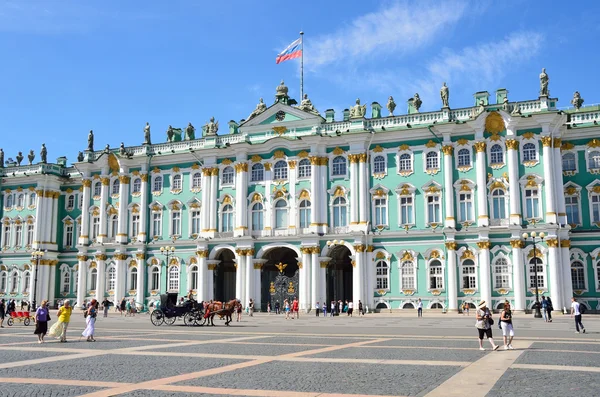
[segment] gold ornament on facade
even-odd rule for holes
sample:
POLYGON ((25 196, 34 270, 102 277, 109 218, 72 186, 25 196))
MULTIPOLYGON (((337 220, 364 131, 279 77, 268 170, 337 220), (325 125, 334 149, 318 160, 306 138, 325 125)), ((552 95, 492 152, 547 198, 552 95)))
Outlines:
POLYGON ((306 151, 304 150, 300 152, 299 151, 298 156, 300 158, 307 158, 309 157, 309 153, 306 151))
POLYGON ((266 162, 265 164, 264 162, 264 167, 266 171, 271 171, 271 163, 266 162))
POLYGON ((553 248, 557 248, 559 247, 559 243, 557 238, 549 238, 545 240, 545 241, 548 246, 548 247, 553 248))
POLYGON ((366 245, 362 244, 361 244, 354 245, 355 252, 362 253, 366 251, 366 245))
POLYGON ((227 204, 232 204, 232 200, 231 196, 227 195, 223 198, 222 204, 224 205, 227 204))
POLYGON ((254 193, 252 197, 251 202, 262 202, 262 196, 258 193, 254 193))
POLYGON ((130 177, 125 175, 121 175, 120 177, 119 175, 119 180, 121 184, 129 184, 130 182, 130 177))
POLYGON ((347 157, 350 164, 354 164, 358 163, 358 155, 354 154, 349 154, 347 157))
POLYGON ((437 143, 432 140, 430 140, 424 145, 428 148, 433 148, 437 146, 437 143))
POLYGON ((523 139, 530 139, 534 138, 535 134, 532 132, 525 132, 525 133, 521 135, 523 139))
POLYGON ((486 143, 483 141, 479 141, 481 142, 477 142, 473 145, 475 148, 477 153, 478 152, 485 152, 486 147, 486 143))
POLYGON ((311 248, 309 247, 300 247, 300 252, 303 254, 310 254, 311 252, 311 248))
POLYGON ((595 138, 588 142, 587 145, 590 148, 595 148, 600 147, 600 140, 595 138))
POLYGON ((86 255, 77 255, 77 257, 76 257, 78 261, 86 261, 88 260, 88 256, 86 255))
POLYGON ((387 290, 381 289, 376 291, 378 294, 378 295, 383 296, 387 294, 387 290))
POLYGON ((489 250, 491 247, 491 242, 489 241, 478 241, 477 244, 478 248, 484 250, 489 250))
POLYGON ((321 166, 327 166, 328 164, 329 158, 327 157, 321 157, 320 156, 318 165, 321 166))
POLYGON ((212 271, 216 270, 217 266, 217 264, 208 264, 207 267, 207 269, 212 271))
POLYGON ((319 246, 313 246, 315 247, 311 247, 311 253, 314 254, 319 255, 321 252, 321 250, 319 246))
POLYGON ((571 241, 569 240, 561 240, 560 243, 560 247, 563 248, 570 248, 571 246, 571 241))
POLYGON ((560 148, 561 146, 562 139, 560 138, 554 138, 554 140, 553 144, 554 148, 560 148))
POLYGON ((296 161, 294 160, 289 160, 288 163, 289 168, 293 170, 294 169, 296 168, 296 161))
POLYGON ((470 259, 474 260, 475 259, 475 255, 474 254, 471 250, 467 248, 463 253, 460 258, 460 260, 470 259))
POLYGON ((474 295, 476 291, 475 289, 466 289, 462 290, 465 295, 474 295))
POLYGON ((366 153, 359 153, 361 154, 357 154, 358 158, 360 163, 366 163, 368 157, 366 153))
POLYGON ((125 260, 130 256, 127 254, 120 253, 122 254, 115 254, 113 255, 113 259, 118 260, 125 260))
POLYGON ((352 267, 356 267, 356 261, 355 260, 351 260, 351 263, 352 267))
POLYGON ((423 192, 431 194, 439 193, 440 192, 440 188, 436 185, 432 184, 423 190, 425 191, 423 192))
POLYGON ((82 183, 84 187, 89 187, 87 188, 91 187, 91 185, 92 181, 89 179, 84 179, 83 178, 82 183))
POLYGON ((372 245, 367 245, 366 253, 367 251, 367 253, 371 253, 374 252, 375 247, 372 245))
POLYGON ((401 260, 402 262, 407 261, 413 261, 414 259, 414 258, 411 252, 407 251, 404 251, 403 256, 402 254, 401 260))
POLYGON ((104 178, 101 178, 101 184, 104 186, 109 186, 110 183, 110 179, 106 177, 102 177, 104 178))
POLYGON ((343 197, 345 196, 344 189, 340 186, 338 186, 334 192, 333 196, 336 197, 343 197))
POLYGON ((277 126, 272 128, 272 130, 280 136, 284 134, 287 130, 287 127, 283 126, 277 126))
POLYGON ((497 134, 505 130, 505 125, 504 121, 502 117, 499 113, 494 111, 489 114, 486 118, 485 125, 485 129, 488 133, 497 134))
POLYGON ((544 147, 549 147, 552 145, 553 139, 552 137, 548 136, 542 136, 540 139, 544 147))
POLYGON ((104 261, 107 259, 107 255, 105 254, 96 254, 95 257, 97 260, 104 261))
POLYGON ((148 175, 149 174, 145 173, 140 175, 142 182, 147 182, 148 180, 148 175))
POLYGON ((152 171, 153 173, 157 174, 161 172, 161 171, 158 167, 154 167, 152 171))
POLYGON ((234 162, 231 159, 227 158, 226 158, 221 161, 221 164, 226 165, 230 165, 234 162))
POLYGON ((196 163, 192 165, 191 168, 193 170, 195 170, 200 169, 200 165, 196 163))
POLYGON ((263 159, 258 155, 254 155, 251 157, 251 161, 255 163, 261 162, 263 159))
POLYGON ((286 153, 282 150, 276 150, 273 155, 273 158, 276 159, 282 159, 286 157, 285 154, 286 153))
POLYGON ((234 166, 236 173, 247 172, 248 172, 248 163, 244 162, 242 162, 234 165, 234 166))
POLYGON ((456 251, 458 247, 458 244, 455 242, 446 242, 445 245, 448 250, 452 251, 456 251))
POLYGON ((197 256, 201 258, 208 258, 209 254, 209 251, 207 250, 197 250, 196 253, 197 256))
POLYGON ((433 250, 430 254, 429 258, 426 259, 437 259, 442 258, 443 260, 443 257, 439 251, 435 250, 433 250))
POLYGON ((378 153, 383 152, 384 148, 379 145, 376 145, 376 147, 372 149, 373 152, 378 153))
POLYGON ((180 168, 178 166, 174 166, 172 169, 172 170, 174 173, 178 173, 180 172, 180 168))
POLYGON ((507 139, 505 142, 506 146, 508 150, 518 150, 519 146, 519 142, 517 140, 513 139, 507 139))
MULTIPOLYGON (((66 190, 66 194, 67 193, 69 194, 73 192, 73 189, 71 188, 67 188, 66 190)), ((20 192, 21 190, 22 192, 22 188, 20 187, 16 190, 20 192)))
POLYGON ((410 296, 414 295, 415 291, 414 289, 404 289, 400 291, 405 295, 410 296))
POLYGON ((408 151, 410 150, 410 146, 406 144, 403 144, 399 146, 399 151, 408 151))
POLYGON ((332 152, 332 154, 338 156, 336 155, 341 155, 345 153, 345 151, 339 147, 336 147, 332 152))
POLYGON ((447 145, 442 147, 442 152, 446 155, 452 155, 453 153, 453 146, 449 145, 447 145))
POLYGON ((457 144, 461 146, 465 146, 469 144, 469 140, 464 138, 461 138, 456 141, 457 144))
POLYGON ((510 240, 510 244, 512 248, 519 248, 521 249, 525 247, 525 243, 523 240, 517 239, 513 239, 515 240, 510 240))
POLYGON ((501 181, 497 180, 490 185, 490 191, 491 191, 495 189, 506 189, 506 185, 501 181))

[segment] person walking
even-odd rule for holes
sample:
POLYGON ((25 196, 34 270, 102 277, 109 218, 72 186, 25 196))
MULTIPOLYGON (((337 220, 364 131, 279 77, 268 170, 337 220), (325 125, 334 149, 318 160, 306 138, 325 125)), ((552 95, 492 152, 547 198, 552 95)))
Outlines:
POLYGON ((549 296, 546 298, 547 302, 546 315, 548 319, 548 322, 552 322, 552 318, 553 304, 551 299, 549 296))
POLYGON ((249 304, 249 316, 253 317, 254 307, 254 300, 251 298, 250 297, 249 304))
POLYGON ((102 301, 103 313, 103 317, 108 317, 108 313, 110 305, 111 302, 107 299, 109 298, 105 298, 103 302, 102 301))
POLYGON ((348 316, 352 317, 353 315, 353 301, 349 301, 348 304, 348 312, 347 310, 348 316))
POLYGON ((270 316, 271 310, 271 305, 269 301, 267 304, 267 312, 270 316))
POLYGON ((278 300, 277 300, 275 304, 275 311, 276 315, 279 315, 280 313, 280 304, 278 300))
POLYGON ((338 302, 338 314, 340 317, 343 312, 345 311, 343 309, 344 305, 343 307, 343 302, 344 301, 340 300, 338 302))
POLYGON ((571 317, 572 319, 574 316, 575 321, 575 325, 576 329, 575 333, 580 333, 580 327, 582 333, 586 333, 586 332, 581 320, 582 318, 582 314, 581 305, 573 296, 572 300, 571 309, 571 317))
POLYGON ((493 323, 492 315, 487 306, 486 302, 483 299, 479 304, 476 313, 476 323, 475 325, 478 331, 479 339, 478 338, 480 350, 484 351, 483 342, 484 335, 486 336, 491 345, 494 351, 498 349, 500 346, 495 344, 492 335, 492 331, 491 326, 493 323))
POLYGON ((292 319, 297 318, 299 319, 299 303, 296 296, 294 299, 292 303, 292 319))
POLYGON ((332 301, 330 305, 331 311, 330 309, 331 313, 330 316, 333 317, 334 317, 336 309, 336 302, 334 301, 332 301))
POLYGON ((423 304, 421 298, 419 298, 417 304, 418 317, 421 318, 422 316, 423 308, 423 304))
POLYGON ((130 301, 126 301, 125 306, 125 316, 131 316, 131 305, 130 301))
POLYGON ((123 297, 120 303, 119 307, 121 316, 126 315, 126 301, 125 297, 123 297))
POLYGON ((51 337, 60 338, 60 342, 67 342, 66 334, 72 312, 72 308, 69 300, 64 300, 63 305, 59 309, 57 313, 57 321, 50 329, 48 333, 51 337))
POLYGON ((319 317, 320 311, 320 306, 319 302, 316 302, 315 307, 316 318, 317 317, 319 317))
POLYGON ((290 305, 288 300, 286 298, 284 301, 284 302, 285 320, 289 319, 290 311, 290 305))
POLYGON ((545 296, 542 296, 542 300, 540 304, 541 304, 541 309, 543 316, 545 322, 548 322, 547 313, 547 307, 548 303, 545 296))
POLYGON ((0 328, 4 328, 3 323, 5 318, 5 314, 6 308, 5 301, 4 299, 0 299, 0 328))
POLYGON ((503 336, 504 346, 504 350, 513 350, 512 341, 514 337, 514 331, 512 321, 512 313, 510 303, 506 301, 500 316, 500 322, 503 336))
POLYGON ((322 306, 323 316, 324 317, 326 318, 327 316, 327 306, 326 302, 323 302, 322 306))
POLYGON ((35 321, 36 325, 34 333, 38 336, 38 343, 44 343, 44 336, 48 333, 48 328, 47 324, 50 319, 49 311, 47 307, 47 300, 43 300, 40 305, 36 310, 35 317, 35 321))
POLYGON ((95 342, 94 336, 95 330, 95 323, 97 315, 97 311, 96 304, 97 303, 96 299, 92 299, 90 307, 87 309, 86 320, 86 327, 82 333, 82 336, 85 336, 87 338, 87 342, 95 342))

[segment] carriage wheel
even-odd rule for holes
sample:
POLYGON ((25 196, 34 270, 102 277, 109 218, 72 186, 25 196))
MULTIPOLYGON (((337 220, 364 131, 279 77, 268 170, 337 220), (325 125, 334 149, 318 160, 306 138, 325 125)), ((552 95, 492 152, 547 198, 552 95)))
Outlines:
POLYGON ((161 326, 164 321, 164 315, 161 310, 154 310, 152 313, 150 318, 153 325, 156 326, 161 326))
POLYGON ((24 320, 24 324, 25 326, 29 326, 30 324, 30 320, 29 318, 25 318, 24 320))
POLYGON ((164 323, 168 325, 173 325, 178 317, 174 316, 172 317, 164 317, 164 323))
POLYGON ((196 321, 196 317, 195 313, 191 312, 189 312, 185 314, 183 319, 186 326, 191 326, 195 325, 196 321))
POLYGON ((12 326, 14 324, 14 320, 12 318, 8 318, 7 323, 8 326, 12 326))
POLYGON ((200 326, 204 326, 206 323, 207 319, 205 318, 204 317, 204 313, 200 312, 198 312, 196 318, 196 325, 200 326))

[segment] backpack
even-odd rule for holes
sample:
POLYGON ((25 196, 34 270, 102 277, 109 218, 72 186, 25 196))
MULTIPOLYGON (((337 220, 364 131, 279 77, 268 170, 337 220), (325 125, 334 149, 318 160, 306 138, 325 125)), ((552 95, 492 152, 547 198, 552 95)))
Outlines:
POLYGON ((581 314, 585 314, 585 313, 587 309, 587 308, 584 304, 580 304, 580 312, 581 314))
POLYGON ((85 317, 83 318, 87 318, 88 312, 87 310, 84 310, 83 316, 85 317))

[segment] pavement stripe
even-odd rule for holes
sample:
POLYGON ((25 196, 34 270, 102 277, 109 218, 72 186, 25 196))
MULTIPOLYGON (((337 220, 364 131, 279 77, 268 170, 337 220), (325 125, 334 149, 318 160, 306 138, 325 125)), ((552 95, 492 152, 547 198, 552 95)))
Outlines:
POLYGON ((188 386, 164 385, 153 388, 152 390, 171 391, 175 392, 194 393, 219 394, 224 395, 239 395, 257 397, 403 397, 401 396, 387 396, 379 395, 375 396, 371 395, 355 394, 348 394, 312 392, 301 392, 274 390, 237 389, 216 388, 188 386))
POLYGON ((553 365, 529 364, 513 364, 510 368, 523 369, 551 370, 560 371, 576 371, 589 372, 600 373, 600 367, 571 366, 553 365))
POLYGON ((514 350, 493 352, 474 362, 427 394, 426 397, 450 397, 454 396, 485 397, 495 384, 506 371, 529 346, 533 342, 522 341, 515 343, 518 350, 514 350))
POLYGON ((103 387, 116 387, 120 386, 129 385, 129 383, 112 382, 94 381, 77 380, 59 379, 52 379, 48 378, 44 379, 40 378, 0 378, 0 383, 8 383, 31 384, 56 385, 71 386, 80 386, 103 387))

